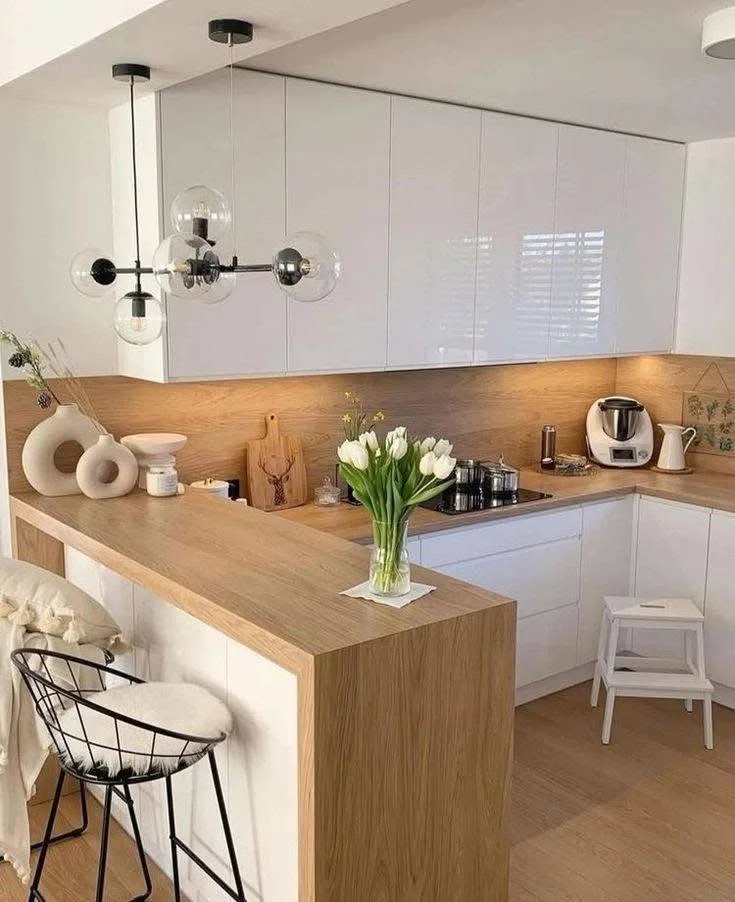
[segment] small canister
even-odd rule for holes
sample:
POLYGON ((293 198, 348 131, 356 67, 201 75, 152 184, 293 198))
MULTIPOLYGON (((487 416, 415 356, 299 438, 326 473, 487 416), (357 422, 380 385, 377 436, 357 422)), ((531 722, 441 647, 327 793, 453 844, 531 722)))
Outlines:
POLYGON ((178 495, 178 473, 173 465, 166 465, 164 466, 153 466, 148 468, 146 475, 146 490, 149 495, 156 497, 166 497, 178 495))
POLYGON ((191 483, 191 488, 209 494, 215 495, 227 499, 229 499, 230 485, 227 481, 215 479, 213 476, 206 479, 191 483))
POLYGON ((322 485, 316 488, 314 493, 316 505, 324 507, 339 505, 341 492, 338 486, 333 485, 330 478, 326 477, 323 481, 322 485))

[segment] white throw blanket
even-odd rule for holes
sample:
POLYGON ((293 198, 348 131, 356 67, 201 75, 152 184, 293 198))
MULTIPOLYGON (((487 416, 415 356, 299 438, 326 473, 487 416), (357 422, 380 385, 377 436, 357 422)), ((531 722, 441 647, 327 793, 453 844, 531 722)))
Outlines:
MULTIPOLYGON (((104 663, 104 653, 96 646, 68 643, 56 637, 40 633, 28 633, 25 627, 0 617, 0 854, 12 864, 22 882, 28 883, 30 879, 30 841, 27 803, 35 791, 35 783, 47 756, 50 738, 45 726, 35 712, 33 701, 20 673, 10 660, 10 652, 21 647, 42 649, 74 655, 98 663, 104 663)), ((65 664, 55 672, 49 660, 49 668, 54 679, 70 689, 74 689, 65 664)))

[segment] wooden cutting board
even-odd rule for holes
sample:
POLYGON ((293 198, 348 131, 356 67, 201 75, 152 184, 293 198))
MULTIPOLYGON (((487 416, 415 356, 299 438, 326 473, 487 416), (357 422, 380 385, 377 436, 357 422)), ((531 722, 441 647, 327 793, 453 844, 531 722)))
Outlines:
POLYGON ((277 414, 272 412, 266 416, 266 436, 262 439, 248 441, 247 448, 248 501, 252 506, 267 511, 295 507, 306 503, 308 496, 306 470, 301 442, 297 436, 281 436, 277 414))

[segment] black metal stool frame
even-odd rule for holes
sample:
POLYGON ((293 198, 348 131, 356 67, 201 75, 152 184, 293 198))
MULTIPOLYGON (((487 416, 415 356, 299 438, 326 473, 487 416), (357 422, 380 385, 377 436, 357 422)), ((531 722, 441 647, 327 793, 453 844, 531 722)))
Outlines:
POLYGON ((36 649, 19 649, 10 654, 32 696, 37 713, 48 729, 61 770, 29 895, 29 902, 46 902, 39 889, 49 845, 84 831, 80 828, 54 838, 53 831, 63 787, 67 775, 79 780, 82 786, 84 828, 87 820, 84 783, 105 786, 100 854, 95 902, 103 902, 112 802, 114 794, 127 806, 146 889, 144 893, 133 898, 130 902, 145 902, 153 889, 129 785, 165 779, 175 902, 181 901, 178 852, 183 852, 235 902, 247 902, 239 868, 214 751, 215 746, 226 738, 224 734, 214 737, 199 737, 159 728, 98 705, 86 696, 106 690, 106 677, 113 676, 132 685, 146 682, 127 673, 74 656, 36 649), (209 760, 212 778, 235 885, 231 887, 185 843, 176 835, 172 775, 201 760, 206 755, 209 760), (83 721, 83 711, 95 711, 114 721, 116 745, 110 746, 90 739, 83 721), (151 736, 150 750, 126 749, 121 744, 120 725, 126 725, 151 736), (47 663, 50 658, 65 663, 73 690, 55 684, 47 663), (76 736, 62 729, 59 716, 74 706, 83 736, 76 736), (94 671, 100 688, 81 690, 72 665, 94 671), (96 762, 94 749, 113 751, 119 759, 120 770, 110 773, 106 765, 96 762), (155 753, 158 736, 180 741, 182 747, 174 754, 155 753), (75 760, 70 742, 84 744, 94 766, 88 769, 75 760), (125 755, 149 758, 149 768, 143 774, 123 765, 125 755), (172 759, 169 767, 154 767, 155 758, 172 759), (30 662, 38 658, 40 668, 34 669, 30 662))

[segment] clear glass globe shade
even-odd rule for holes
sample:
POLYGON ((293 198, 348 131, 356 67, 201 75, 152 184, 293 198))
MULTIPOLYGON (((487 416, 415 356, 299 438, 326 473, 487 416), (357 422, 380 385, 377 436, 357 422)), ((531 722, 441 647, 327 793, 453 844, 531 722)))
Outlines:
POLYGON ((316 233, 300 232, 287 236, 284 247, 275 254, 273 264, 273 272, 279 287, 293 299, 302 302, 313 302, 321 300, 330 294, 336 286, 341 274, 341 260, 324 237, 316 233))
POLYGON ((97 248, 88 248, 75 255, 70 264, 70 278, 77 290, 89 297, 101 297, 111 294, 113 290, 114 274, 104 274, 105 262, 112 264, 110 255, 97 248), (99 264, 95 267, 99 276, 104 278, 107 284, 102 284, 93 277, 92 273, 95 263, 99 264))
POLYGON ((161 303, 154 297, 145 292, 139 295, 132 291, 120 299, 117 303, 115 311, 114 323, 115 331, 121 339, 130 344, 140 346, 147 345, 159 338, 162 333, 165 317, 161 303))
POLYGON ((209 187, 199 185, 188 188, 177 195, 171 206, 171 221, 176 232, 186 235, 194 235, 208 241, 212 244, 221 240, 231 228, 232 216, 230 206, 222 193, 209 187))
POLYGON ((216 305, 226 300, 231 294, 235 286, 236 278, 235 273, 227 273, 219 272, 215 281, 210 284, 206 292, 202 295, 201 300, 204 304, 211 305, 216 305))
POLYGON ((207 241, 196 236, 176 233, 164 239, 155 251, 152 264, 153 273, 158 283, 166 293, 185 299, 217 303, 229 295, 232 289, 233 280, 219 270, 219 258, 207 241))

